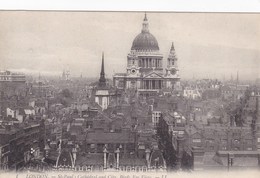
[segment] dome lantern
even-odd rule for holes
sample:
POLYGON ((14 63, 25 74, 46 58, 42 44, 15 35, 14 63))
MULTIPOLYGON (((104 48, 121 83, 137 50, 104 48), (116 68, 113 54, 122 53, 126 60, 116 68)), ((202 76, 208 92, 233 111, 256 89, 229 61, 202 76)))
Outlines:
POLYGON ((137 35, 132 44, 131 50, 146 51, 158 51, 159 49, 158 43, 156 39, 149 31, 149 26, 147 16, 145 12, 145 16, 143 21, 143 25, 141 33, 137 35))
POLYGON ((145 18, 144 16, 143 24, 142 33, 149 33, 149 27, 148 29, 149 26, 147 16, 145 12, 145 18))

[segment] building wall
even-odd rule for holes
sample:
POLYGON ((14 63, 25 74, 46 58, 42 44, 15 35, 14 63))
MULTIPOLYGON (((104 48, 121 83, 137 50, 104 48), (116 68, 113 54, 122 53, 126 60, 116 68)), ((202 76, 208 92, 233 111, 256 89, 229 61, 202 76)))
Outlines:
POLYGON ((104 110, 108 108, 109 102, 109 96, 96 96, 95 98, 95 102, 101 106, 102 108, 102 110, 104 110))
POLYGON ((153 111, 152 114, 152 122, 154 127, 155 127, 159 124, 159 120, 161 116, 161 111, 153 111))
POLYGON ((10 147, 9 142, 8 144, 0 146, 0 171, 7 171, 9 168, 9 163, 8 165, 9 159, 8 161, 9 157, 9 153, 10 153, 9 145, 10 147))
POLYGON ((242 129, 239 127, 234 127, 230 129, 227 128, 223 129, 219 127, 215 127, 217 128, 207 128, 204 130, 202 130, 190 135, 187 135, 188 143, 187 141, 187 146, 192 147, 201 147, 206 152, 213 152, 221 150, 232 150, 236 151, 236 150, 240 151, 247 150, 256 150, 252 133, 251 133, 250 129, 242 129))

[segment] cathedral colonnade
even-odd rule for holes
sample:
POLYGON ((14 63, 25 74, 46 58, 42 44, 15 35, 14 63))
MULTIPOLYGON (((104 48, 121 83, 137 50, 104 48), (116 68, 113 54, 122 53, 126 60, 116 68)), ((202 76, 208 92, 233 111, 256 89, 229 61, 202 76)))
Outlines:
POLYGON ((161 68, 162 66, 162 60, 157 58, 142 58, 140 59, 139 60, 139 67, 146 68, 153 68, 153 67, 157 68, 161 68))
POLYGON ((141 83, 141 88, 144 89, 153 89, 151 90, 156 89, 162 89, 163 87, 163 80, 153 79, 150 79, 146 80, 142 80, 141 83))

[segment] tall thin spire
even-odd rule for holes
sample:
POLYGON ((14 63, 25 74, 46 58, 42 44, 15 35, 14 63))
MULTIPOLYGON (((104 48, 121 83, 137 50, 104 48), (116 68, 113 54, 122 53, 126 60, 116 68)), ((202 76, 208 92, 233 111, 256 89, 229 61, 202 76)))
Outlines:
POLYGON ((104 52, 102 52, 102 62, 101 71, 101 75, 105 76, 103 75, 105 75, 104 68, 104 52))
POLYGON ((142 33, 148 33, 149 31, 149 27, 148 29, 149 26, 146 12, 145 11, 144 21, 143 19, 143 24, 142 33))
POLYGON ((102 52, 102 60, 101 69, 99 82, 99 86, 104 87, 102 86, 106 86, 105 72, 104 69, 104 52, 102 52))
POLYGON ((172 41, 171 51, 174 51, 175 50, 174 45, 174 43, 172 41))

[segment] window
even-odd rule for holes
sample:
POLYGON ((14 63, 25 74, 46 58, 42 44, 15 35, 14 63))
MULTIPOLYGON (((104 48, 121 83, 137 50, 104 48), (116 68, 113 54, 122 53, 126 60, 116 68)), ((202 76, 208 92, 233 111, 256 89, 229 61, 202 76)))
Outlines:
POLYGON ((179 131, 178 134, 182 135, 183 133, 184 135, 184 131, 179 131))
POLYGON ((201 139, 195 138, 194 140, 193 138, 193 143, 201 143, 201 139))
POLYGON ((223 144, 227 144, 227 139, 222 139, 221 142, 223 144))
POLYGON ((235 139, 234 142, 234 144, 239 144, 241 142, 237 139, 235 139))
POLYGON ((181 123, 181 119, 177 119, 176 121, 177 123, 181 123))
POLYGON ((210 143, 214 143, 214 139, 207 139, 207 142, 210 143))

